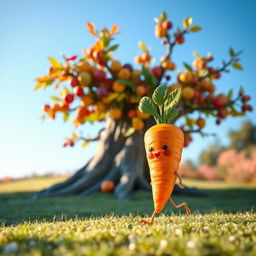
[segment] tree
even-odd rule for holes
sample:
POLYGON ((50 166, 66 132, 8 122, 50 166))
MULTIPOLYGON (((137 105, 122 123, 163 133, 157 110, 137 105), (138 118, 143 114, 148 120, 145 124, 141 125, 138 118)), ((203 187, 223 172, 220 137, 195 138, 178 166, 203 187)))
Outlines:
POLYGON ((218 141, 217 141, 211 145, 207 147, 207 149, 202 151, 200 154, 199 159, 200 159, 200 163, 206 165, 210 166, 214 166, 216 165, 219 154, 225 149, 224 147, 220 145, 218 141))
POLYGON ((200 158, 200 163, 205 165, 212 166, 216 166, 219 156, 222 152, 227 150, 229 149, 233 149, 236 151, 246 150, 249 154, 251 150, 256 144, 256 127, 252 122, 248 121, 244 121, 238 131, 231 130, 228 134, 229 138, 229 144, 226 146, 221 145, 218 141, 210 145, 207 149, 202 151, 199 158, 200 158))
POLYGON ((230 143, 230 147, 235 149, 239 151, 240 150, 249 148, 256 145, 256 126, 254 125, 249 121, 248 121, 243 122, 243 123, 238 131, 230 131, 229 134, 230 143))
POLYGON ((183 22, 183 27, 171 32, 173 26, 166 13, 162 13, 160 17, 155 19, 155 36, 160 39, 166 50, 165 56, 161 57, 159 64, 153 66, 152 56, 148 47, 142 42, 138 42, 141 52, 140 56, 135 57, 135 61, 141 68, 135 69, 130 63, 122 64, 114 58, 113 53, 120 45, 114 43, 114 37, 118 32, 118 25, 113 25, 110 29, 104 28, 97 32, 93 23, 87 23, 88 32, 96 38, 96 42, 89 48, 83 51, 84 55, 79 60, 77 56, 67 57, 63 54, 64 64, 52 58, 48 58, 51 64, 47 75, 37 78, 36 90, 54 85, 60 96, 50 97, 55 102, 51 105, 47 104, 43 106, 44 115, 40 119, 50 118, 55 120, 56 114, 62 114, 65 121, 74 116, 72 123, 76 127, 82 126, 89 122, 102 122, 106 120, 105 130, 100 130, 96 138, 87 138, 74 132, 64 143, 63 147, 72 146, 81 140, 84 147, 91 141, 99 140, 99 147, 94 157, 71 177, 67 180, 35 194, 33 198, 48 196, 73 194, 86 195, 95 191, 99 191, 104 181, 111 181, 115 184, 114 193, 120 199, 128 198, 129 194, 136 188, 150 189, 149 183, 148 170, 145 158, 145 151, 143 147, 143 138, 145 130, 153 124, 152 119, 138 110, 138 103, 143 96, 147 95, 151 96, 154 89, 161 84, 169 86, 169 93, 177 88, 182 88, 183 94, 181 103, 177 106, 179 113, 172 123, 179 119, 183 120, 182 128, 185 135, 185 148, 191 142, 193 133, 207 134, 202 130, 206 124, 205 117, 213 116, 218 124, 229 115, 236 116, 242 115, 247 111, 252 111, 252 107, 247 103, 250 99, 241 88, 238 96, 234 97, 232 89, 226 94, 216 94, 214 82, 221 77, 222 73, 229 72, 230 65, 239 70, 243 69, 239 63, 241 51, 236 53, 231 47, 229 51, 230 57, 229 61, 223 61, 222 66, 218 67, 211 67, 212 55, 201 56, 194 51, 195 59, 192 66, 184 62, 184 66, 186 70, 178 73, 176 82, 170 84, 170 74, 174 75, 176 68, 175 64, 171 58, 172 53, 175 47, 184 43, 188 34, 200 31, 201 27, 192 24, 192 17, 186 18, 183 22), (235 107, 240 101, 242 105, 242 109, 235 107), (198 118, 193 120, 194 113, 198 113, 198 118))

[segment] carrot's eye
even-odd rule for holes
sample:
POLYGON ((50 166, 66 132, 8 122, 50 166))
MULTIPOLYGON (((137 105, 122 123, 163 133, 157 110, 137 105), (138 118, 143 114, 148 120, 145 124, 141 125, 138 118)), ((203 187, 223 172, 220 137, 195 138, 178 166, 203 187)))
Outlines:
POLYGON ((153 148, 151 146, 148 151, 151 152, 153 151, 153 148))
POLYGON ((167 145, 163 145, 162 148, 164 150, 168 149, 168 146, 167 145))

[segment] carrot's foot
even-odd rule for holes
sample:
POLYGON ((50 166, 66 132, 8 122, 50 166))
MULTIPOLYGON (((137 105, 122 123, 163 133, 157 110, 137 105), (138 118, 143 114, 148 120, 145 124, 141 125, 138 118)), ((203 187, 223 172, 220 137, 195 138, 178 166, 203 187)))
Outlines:
POLYGON ((140 223, 145 224, 152 225, 152 222, 147 221, 143 219, 142 220, 141 218, 140 223))
POLYGON ((186 209, 186 214, 189 215, 191 214, 191 212, 189 208, 186 209))

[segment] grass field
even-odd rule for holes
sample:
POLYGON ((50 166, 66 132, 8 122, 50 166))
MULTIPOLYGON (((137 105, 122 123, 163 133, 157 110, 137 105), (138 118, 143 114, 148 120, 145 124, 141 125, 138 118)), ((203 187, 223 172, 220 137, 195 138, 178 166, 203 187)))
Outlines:
POLYGON ((188 180, 183 182, 191 187, 195 186, 208 193, 209 197, 172 196, 176 203, 186 201, 192 210, 192 216, 184 216, 184 209, 174 209, 168 203, 164 211, 156 218, 154 226, 143 226, 138 222, 141 217, 149 217, 153 210, 152 198, 150 193, 139 191, 133 194, 130 201, 119 201, 110 194, 95 194, 85 198, 73 197, 66 197, 46 198, 34 201, 27 200, 32 191, 46 187, 64 178, 48 178, 38 179, 0 184, 0 254, 33 255, 256 255, 256 214, 254 210, 256 203, 256 188, 252 186, 246 186, 242 184, 230 184, 219 182, 210 182, 188 180))

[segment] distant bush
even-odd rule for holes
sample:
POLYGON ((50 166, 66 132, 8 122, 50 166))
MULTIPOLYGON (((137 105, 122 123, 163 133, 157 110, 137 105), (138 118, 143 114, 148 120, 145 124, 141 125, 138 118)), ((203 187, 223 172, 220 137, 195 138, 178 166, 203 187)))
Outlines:
POLYGON ((224 174, 225 180, 229 181, 242 182, 256 182, 256 149, 254 149, 248 152, 248 150, 243 150, 239 152, 233 149, 228 149, 220 154, 217 160, 217 166, 222 172, 224 174))

